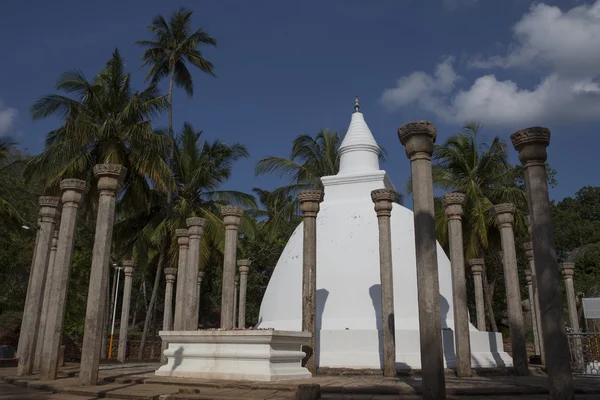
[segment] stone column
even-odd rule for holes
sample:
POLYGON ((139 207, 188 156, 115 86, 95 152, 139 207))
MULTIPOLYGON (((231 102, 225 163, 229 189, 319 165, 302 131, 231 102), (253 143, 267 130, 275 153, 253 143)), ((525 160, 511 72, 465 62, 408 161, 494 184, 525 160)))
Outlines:
POLYGON ((574 271, 575 264, 571 262, 564 262, 560 264, 560 265, 564 278, 566 290, 567 301, 570 319, 571 327, 574 332, 580 332, 578 313, 576 303, 576 296, 573 279, 574 271))
POLYGON ((244 212, 244 208, 237 206, 222 206, 221 211, 225 227, 225 240, 224 257, 221 306, 221 328, 226 329, 232 329, 234 321, 234 287, 237 253, 238 230, 241 218, 244 212))
POLYGON ((189 233, 188 229, 176 229, 176 234, 179 247, 176 294, 175 300, 174 329, 176 331, 180 331, 184 330, 183 311, 185 294, 184 293, 184 282, 186 281, 187 261, 189 246, 189 233))
POLYGON ((186 218, 186 223, 188 227, 189 235, 189 246, 185 276, 186 280, 183 285, 184 295, 184 303, 182 315, 183 317, 184 330, 198 330, 197 289, 198 273, 200 262, 200 252, 201 238, 204 230, 205 222, 203 218, 196 217, 186 218))
POLYGON ((119 334, 118 351, 117 360, 122 363, 126 361, 127 343, 127 339, 129 323, 129 315, 131 299, 132 282, 134 270, 136 263, 134 260, 124 260, 122 264, 124 269, 124 280, 123 295, 119 334))
POLYGON ((52 276, 50 276, 51 291, 41 363, 40 368, 40 380, 56 380, 60 346, 62 337, 71 264, 79 204, 81 202, 86 185, 85 181, 74 179, 66 179, 61 181, 60 185, 62 192, 62 209, 58 243, 52 276))
POLYGON ((203 270, 199 269, 198 271, 197 284, 196 306, 197 311, 199 316, 199 314, 200 310, 201 288, 202 283, 205 272, 203 270))
POLYGON ((304 361, 305 366, 314 376, 317 372, 316 353, 317 352, 316 341, 317 330, 316 323, 316 278, 317 274, 316 269, 317 264, 316 233, 316 218, 320 208, 320 204, 323 200, 323 190, 306 190, 298 193, 297 197, 301 211, 303 215, 303 271, 302 294, 302 331, 312 333, 307 345, 303 346, 303 350, 306 354, 304 361))
POLYGON ((474 281, 475 301, 476 308, 477 326, 478 331, 486 331, 485 312, 484 301, 483 286, 482 277, 483 269, 485 266, 484 259, 471 259, 467 262, 470 266, 474 281))
POLYGON ((528 375, 528 365, 525 336, 523 319, 518 271, 513 226, 516 207, 510 203, 502 203, 494 206, 493 210, 495 214, 496 223, 500 232, 503 252, 503 263, 509 324, 512 348, 513 366, 515 375, 520 376, 524 376, 528 375))
POLYGON ((239 292, 239 307, 238 311, 239 315, 238 322, 238 328, 244 329, 246 320, 245 321, 246 311, 246 302, 247 284, 249 268, 251 264, 251 261, 247 259, 240 259, 237 263, 239 270, 239 274, 240 278, 239 281, 240 285, 239 292))
POLYGON ((423 399, 446 399, 440 311, 440 300, 434 203, 431 163, 431 157, 436 136, 436 127, 428 121, 418 121, 405 124, 398 129, 398 136, 401 142, 405 147, 407 156, 411 162, 411 172, 413 188, 414 220, 419 317, 420 341, 420 350, 423 379, 423 399))
MULTIPOLYGON (((531 272, 534 301, 536 316, 536 323, 538 334, 539 352, 541 364, 545 364, 545 359, 544 342, 542 332, 541 312, 536 270, 533 249, 533 242, 527 242, 523 244, 524 251, 529 264, 529 268, 531 272)), ((531 217, 527 215, 525 219, 530 237, 532 233, 531 224, 531 217)))
POLYGON ((454 330, 456 354, 456 373, 458 377, 472 377, 468 308, 467 301, 464 252, 463 245, 462 225, 463 205, 466 199, 466 195, 459 193, 450 193, 445 195, 442 199, 448 221, 448 231, 452 277, 454 322, 454 330))
MULTIPOLYGON (((39 229, 41 224, 41 218, 38 218, 35 227, 29 227, 26 229, 33 229, 36 233, 35 237, 35 241, 32 253, 32 260, 30 266, 30 271, 28 281, 26 296, 25 302, 26 304, 30 295, 30 291, 32 287, 31 282, 33 276, 33 272, 35 263, 35 254, 36 254, 39 241, 39 237, 40 233, 39 229)), ((19 339, 16 352, 16 358, 18 359, 20 358, 22 343, 22 336, 19 336, 19 339)))
POLYGON ((23 314, 19 340, 19 346, 20 352, 18 360, 17 374, 19 376, 32 374, 34 365, 41 315, 41 310, 43 303, 44 286, 47 284, 46 279, 46 275, 52 239, 54 228, 55 218, 60 199, 56 197, 41 196, 39 200, 41 222, 39 228, 38 240, 34 256, 34 264, 30 274, 31 278, 23 314))
POLYGON ((115 214, 116 196, 127 171, 122 165, 112 164, 99 164, 94 166, 93 171, 98 180, 99 200, 92 260, 88 293, 84 335, 82 349, 80 373, 80 384, 84 386, 97 385, 100 356, 102 346, 102 332, 106 309, 106 287, 109 283, 108 275, 112 242, 112 237, 115 214))
POLYGON ((540 354, 539 340, 539 336, 537 327, 536 310, 534 297, 532 283, 532 275, 530 269, 525 269, 526 282, 528 293, 528 299, 530 306, 530 312, 532 325, 532 329, 534 338, 534 345, 536 354, 540 354))
POLYGON ((234 300, 233 321, 233 328, 239 327, 237 325, 237 319, 238 311, 237 307, 238 303, 239 283, 239 275, 235 275, 234 292, 234 300))
POLYGON ((57 228, 60 223, 60 216, 58 212, 54 222, 55 229, 54 229, 47 269, 46 274, 46 279, 44 287, 44 291, 43 300, 40 318, 40 324, 38 333, 35 353, 34 368, 39 370, 40 367, 44 340, 46 328, 46 323, 49 306, 50 296, 51 291, 50 284, 54 266, 54 262, 58 243, 58 230, 57 228))
POLYGON ((395 332, 394 297, 393 288, 393 272, 390 217, 396 195, 395 191, 388 189, 378 189, 371 192, 371 196, 378 219, 379 239, 380 276, 381 290, 382 331, 383 347, 383 373, 385 377, 397 377, 396 365, 395 332))
POLYGON ((511 135, 512 144, 519 154, 519 158, 524 167, 524 174, 530 215, 532 226, 532 238, 539 296, 543 343, 549 345, 543 347, 549 381, 549 390, 552 399, 574 399, 574 390, 570 362, 570 351, 565 326, 562 295, 560 288, 558 266, 553 229, 551 218, 545 162, 547 158, 546 148, 549 144, 550 138, 550 130, 540 127, 533 127, 516 132, 511 135))
MULTIPOLYGON (((177 272, 177 268, 165 268, 164 270, 166 282, 165 291, 164 303, 163 326, 163 331, 169 331, 173 330, 173 306, 172 302, 173 298, 173 286, 177 272)), ((166 350, 168 343, 167 341, 163 339, 161 347, 161 355, 160 359, 163 364, 167 361, 164 351, 166 350)))

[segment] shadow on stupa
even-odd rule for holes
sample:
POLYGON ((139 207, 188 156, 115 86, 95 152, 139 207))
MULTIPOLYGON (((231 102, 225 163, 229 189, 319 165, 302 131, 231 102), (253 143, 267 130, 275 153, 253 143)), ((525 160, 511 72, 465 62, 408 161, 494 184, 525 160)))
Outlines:
MULTIPOLYGON (((316 328, 317 332, 316 345, 318 349, 320 349, 321 343, 320 333, 325 305, 329 295, 329 291, 325 289, 318 289, 316 292, 316 328)), ((318 366, 319 364, 319 356, 320 352, 317 352, 316 360, 318 366)))

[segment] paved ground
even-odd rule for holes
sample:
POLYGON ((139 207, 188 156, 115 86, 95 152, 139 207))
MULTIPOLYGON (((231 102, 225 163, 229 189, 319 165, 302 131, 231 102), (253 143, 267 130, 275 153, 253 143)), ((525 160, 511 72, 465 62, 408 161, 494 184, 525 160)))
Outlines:
MULTIPOLYGON (((165 378, 154 376, 159 364, 139 363, 101 365, 98 387, 80 387, 77 376, 80 365, 70 364, 60 370, 58 379, 53 381, 40 381, 38 375, 16 377, 16 367, 0 368, 0 399, 33 400, 53 399, 75 400, 107 398, 142 400, 197 400, 204 399, 227 400, 249 400, 266 399, 273 400, 294 399, 298 384, 315 383, 320 385, 323 399, 362 399, 381 400, 404 399, 409 400, 420 399, 421 380, 411 378, 389 379, 378 376, 349 376, 341 375, 318 376, 306 380, 275 382, 260 382, 165 378)), ((448 399, 505 399, 548 399, 547 376, 516 377, 512 376, 475 377, 464 379, 446 376, 448 399)), ((580 379, 576 380, 577 400, 600 400, 600 379, 580 379)))

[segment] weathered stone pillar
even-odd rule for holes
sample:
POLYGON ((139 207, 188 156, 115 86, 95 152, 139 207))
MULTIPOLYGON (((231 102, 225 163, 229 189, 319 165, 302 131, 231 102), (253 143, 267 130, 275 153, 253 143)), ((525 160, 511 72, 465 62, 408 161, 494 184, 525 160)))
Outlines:
POLYGON ((311 333, 311 337, 303 348, 303 350, 306 354, 304 361, 306 367, 314 376, 317 371, 316 354, 317 350, 316 343, 316 337, 317 333, 316 324, 316 264, 317 260, 316 243, 316 218, 320 208, 320 204, 323 200, 323 190, 306 190, 298 193, 297 197, 301 211, 303 214, 303 271, 302 294, 302 331, 311 333))
POLYGON ((23 314, 19 340, 19 346, 20 352, 18 361, 17 374, 19 376, 32 374, 34 365, 41 315, 41 310, 43 303, 44 288, 47 283, 46 278, 51 245, 54 228, 55 218, 60 199, 56 197, 41 196, 39 200, 41 222, 39 226, 39 232, 37 245, 35 249, 34 260, 34 264, 30 273, 31 277, 30 281, 23 314))
POLYGON ((459 193, 450 193, 443 196, 442 201, 448 221, 448 231, 452 277, 454 322, 454 330, 456 354, 456 373, 458 377, 472 377, 468 308, 466 288, 465 265, 463 244, 462 225, 463 205, 466 199, 466 195, 459 193))
MULTIPOLYGON (((177 272, 177 268, 165 268, 164 272, 166 281, 164 303, 163 326, 163 331, 169 331, 173 330, 173 286, 177 272)), ((162 363, 165 363, 167 359, 164 353, 167 347, 168 343, 163 339, 161 347, 161 356, 160 358, 162 363)))
POLYGON ((50 298, 51 289, 50 286, 51 279, 54 267, 54 263, 58 241, 58 230, 57 228, 60 223, 60 216, 57 211, 57 217, 55 217, 54 225, 55 229, 54 229, 46 274, 46 279, 44 287, 44 291, 43 300, 40 318, 40 324, 37 336, 37 340, 35 352, 34 369, 39 369, 40 367, 44 340, 46 328, 46 324, 50 298))
MULTIPOLYGON (((544 342, 542 332, 541 311, 537 277, 533 249, 533 242, 525 242, 523 246, 528 263, 532 278, 532 284, 534 299, 534 303, 536 315, 536 323, 538 334, 539 352, 541 364, 545 364, 545 357, 544 342)), ((525 219, 530 237, 532 233, 531 224, 531 218, 527 215, 525 219)))
POLYGON ((241 218, 244 212, 244 208, 237 206, 222 206, 221 211, 225 227, 225 240, 222 289, 221 312, 221 328, 226 329, 232 329, 234 322, 234 287, 237 253, 238 230, 241 218))
POLYGON ((482 277, 483 269, 485 266, 484 259, 471 259, 467 262, 470 266, 474 281, 475 301, 476 308, 477 328, 480 331, 486 331, 486 329, 484 299, 482 277))
POLYGON ((187 258, 186 282, 184 282, 184 292, 185 296, 184 300, 183 315, 185 330, 198 330, 197 290, 198 271, 200 264, 200 250, 201 238, 204 230, 205 222, 203 218, 196 217, 186 218, 186 222, 190 236, 189 239, 189 248, 187 258))
POLYGON ((238 327, 244 330, 246 323, 245 325, 246 307, 246 302, 247 284, 249 268, 251 264, 251 261, 247 259, 242 259, 237 261, 237 266, 238 264, 240 278, 239 299, 239 310, 238 327))
POLYGON ((385 377, 397 377, 396 365, 395 332, 394 297, 393 288, 393 272, 390 217, 396 195, 395 191, 388 189, 378 189, 371 192, 371 196, 378 219, 379 237, 379 251, 380 267, 382 326, 383 352, 383 373, 385 377))
MULTIPOLYGON (((26 304, 31 294, 30 293, 32 286, 31 284, 35 262, 35 254, 36 254, 39 241, 40 232, 39 230, 41 223, 41 218, 38 218, 35 227, 27 227, 28 230, 33 229, 36 233, 35 238, 35 242, 32 253, 32 260, 30 266, 30 271, 28 281, 26 296, 25 302, 26 304)), ((23 345, 22 342, 22 336, 19 336, 19 339, 16 352, 16 358, 19 359, 20 357, 21 349, 23 345)))
POLYGON ((205 272, 201 269, 198 270, 197 285, 196 306, 197 311, 199 316, 200 312, 201 288, 203 279, 205 272))
POLYGON ((573 279, 574 271, 575 264, 571 262, 564 262, 560 264, 560 265, 564 278, 566 290, 567 301, 570 319, 571 327, 574 332, 580 332, 578 313, 576 303, 576 296, 573 279))
POLYGON ((60 185, 62 192, 62 209, 58 243, 53 271, 51 278, 51 292, 46 325, 46 329, 40 368, 40 380, 56 380, 60 346, 62 337, 71 264, 75 235, 78 208, 83 196, 86 185, 85 181, 74 179, 66 179, 61 181, 60 185))
POLYGON ((122 363, 126 361, 127 345, 127 339, 129 323, 129 315, 131 299, 132 282, 134 270, 136 263, 134 260, 124 260, 122 264, 124 269, 124 280, 123 295, 119 334, 118 349, 117 360, 122 363))
POLYGON ((233 328, 239 327, 237 325, 238 320, 237 322, 238 308, 237 310, 238 303, 239 283, 239 275, 235 275, 234 286, 234 300, 233 321, 233 328))
POLYGON ((534 338, 534 345, 536 354, 540 355, 539 339, 539 335, 537 327, 536 310, 534 297, 532 283, 532 275, 530 269, 525 269, 526 282, 528 293, 528 299, 530 306, 530 312, 532 325, 532 329, 534 338))
POLYGON ((188 229, 176 229, 176 233, 179 249, 177 275, 177 281, 175 303, 174 326, 174 331, 180 331, 184 330, 183 311, 185 300, 184 301, 185 295, 184 290, 186 278, 188 252, 189 248, 189 233, 188 229))
POLYGON ((525 336, 522 310, 516 253, 513 226, 516 207, 510 203, 504 203, 493 206, 494 211, 496 218, 496 223, 500 231, 503 253, 503 262, 509 325, 510 331, 514 373, 518 376, 524 376, 528 375, 528 365, 525 336))
POLYGON ((558 265, 556 254, 555 242, 551 218, 545 162, 547 158, 546 148, 549 144, 550 138, 550 132, 547 128, 535 127, 516 132, 510 136, 514 147, 519 153, 519 158, 524 167, 524 172, 528 203, 532 226, 532 237, 540 304, 543 343, 548 345, 543 347, 549 381, 550 394, 552 399, 574 399, 574 390, 570 362, 570 351, 565 328, 562 294, 560 289, 558 265))
POLYGON ((106 287, 109 283, 108 278, 113 228, 115 217, 116 196, 127 171, 122 165, 112 164, 99 164, 94 166, 93 170, 98 182, 99 197, 98 210, 88 293, 84 335, 82 349, 80 373, 80 384, 86 386, 97 385, 100 356, 102 345, 102 333, 107 301, 105 295, 106 287))
POLYGON ((419 121, 406 123, 398 129, 398 136, 401 142, 405 147, 407 156, 411 162, 411 172, 413 189, 414 221, 419 318, 420 340, 420 350, 423 379, 423 398, 427 400, 432 399, 446 399, 440 311, 440 300, 434 203, 431 163, 431 157, 436 136, 436 127, 428 121, 419 121))

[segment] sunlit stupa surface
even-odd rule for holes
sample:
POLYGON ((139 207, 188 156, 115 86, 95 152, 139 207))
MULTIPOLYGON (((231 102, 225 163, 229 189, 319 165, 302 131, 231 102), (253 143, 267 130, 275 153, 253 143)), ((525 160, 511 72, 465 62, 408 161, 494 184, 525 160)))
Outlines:
MULTIPOLYGON (((322 178, 324 189, 324 198, 317 220, 317 359, 319 367, 346 368, 380 368, 382 363, 381 320, 381 301, 379 259, 378 224, 370 194, 373 189, 394 188, 385 171, 379 169, 379 148, 356 103, 349 128, 340 148, 340 169, 337 175, 322 178)), ((420 369, 419 328, 413 215, 412 211, 395 203, 391 217, 397 366, 420 369)), ((303 232, 301 223, 289 240, 277 264, 262 301, 258 327, 301 331, 302 295, 302 262, 303 232)), ((447 366, 452 367, 455 363, 454 340, 452 332, 454 324, 450 262, 438 244, 438 257, 441 300, 440 308, 443 333, 444 355, 447 366)), ((470 324, 472 360, 473 366, 488 367, 513 364, 510 356, 504 352, 500 333, 480 332, 470 324)), ((395 156, 405 156, 398 150, 394 150, 395 156)))

